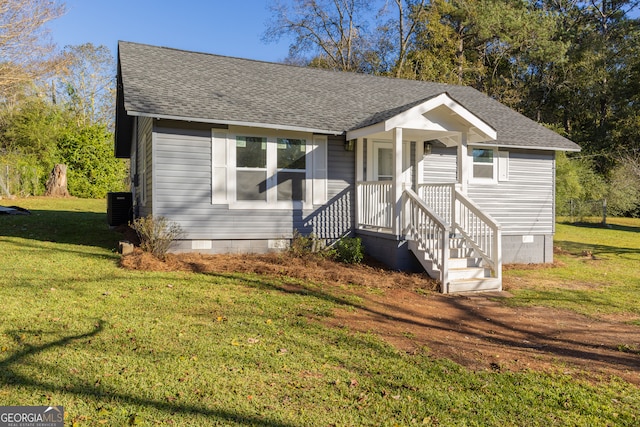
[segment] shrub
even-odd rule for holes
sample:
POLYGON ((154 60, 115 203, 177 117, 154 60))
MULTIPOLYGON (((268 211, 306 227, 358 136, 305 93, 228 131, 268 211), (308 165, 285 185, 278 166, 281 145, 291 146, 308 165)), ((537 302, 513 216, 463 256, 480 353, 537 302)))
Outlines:
POLYGON ((135 230, 139 237, 141 242, 141 249, 152 254, 159 259, 164 260, 171 243, 175 240, 183 236, 183 231, 177 223, 168 220, 164 217, 160 216, 154 217, 150 215, 145 217, 137 218, 131 223, 131 227, 135 230))
POLYGON ((291 254, 297 257, 303 257, 308 255, 321 253, 325 248, 324 241, 318 238, 315 234, 303 235, 297 230, 295 230, 290 244, 289 251, 291 254))
POLYGON ((337 261, 350 264, 360 264, 364 258, 364 249, 360 237, 342 237, 335 245, 335 253, 334 257, 337 261))

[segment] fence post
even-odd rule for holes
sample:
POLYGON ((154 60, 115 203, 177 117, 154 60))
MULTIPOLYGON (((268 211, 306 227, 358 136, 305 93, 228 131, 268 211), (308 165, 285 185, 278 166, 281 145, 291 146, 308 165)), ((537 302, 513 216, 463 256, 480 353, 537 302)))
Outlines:
POLYGON ((606 225, 607 213, 607 200, 605 197, 602 201, 602 225, 606 225))

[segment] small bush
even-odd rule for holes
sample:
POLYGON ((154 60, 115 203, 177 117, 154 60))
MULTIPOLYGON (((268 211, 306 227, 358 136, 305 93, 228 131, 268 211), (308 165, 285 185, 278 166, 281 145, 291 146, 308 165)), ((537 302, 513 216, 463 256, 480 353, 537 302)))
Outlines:
POLYGON ((139 237, 141 242, 141 249, 152 254, 159 259, 164 260, 168 251, 171 242, 179 238, 184 234, 180 226, 176 223, 168 220, 164 217, 160 216, 156 217, 150 215, 145 217, 137 218, 131 223, 131 228, 135 230, 139 237))
POLYGON ((334 257, 337 261, 350 264, 360 264, 364 258, 364 249, 360 237, 342 237, 335 245, 335 255, 334 257))
POLYGON ((313 254, 319 254, 325 247, 324 241, 318 238, 315 234, 303 235, 295 229, 289 248, 289 252, 296 257, 304 257, 313 254))

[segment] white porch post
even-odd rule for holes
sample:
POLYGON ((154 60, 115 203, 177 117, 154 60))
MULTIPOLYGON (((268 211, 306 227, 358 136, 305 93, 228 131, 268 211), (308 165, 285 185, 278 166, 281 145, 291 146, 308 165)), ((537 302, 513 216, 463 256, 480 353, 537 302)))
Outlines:
POLYGON ((392 159, 394 167, 393 171, 392 186, 393 216, 393 231, 396 236, 401 236, 401 225, 402 203, 403 181, 403 172, 402 168, 403 164, 403 135, 402 128, 397 127, 393 129, 393 144, 392 151, 393 155, 392 159))
POLYGON ((355 197, 356 207, 355 220, 356 228, 360 228, 360 220, 362 205, 362 198, 360 193, 362 190, 358 184, 364 180, 363 172, 364 168, 364 157, 363 159, 364 151, 364 142, 363 138, 357 138, 356 144, 355 155, 355 164, 356 172, 355 176, 356 186, 355 197))
POLYGON ((457 152, 458 160, 457 158, 458 180, 459 186, 462 193, 465 194, 467 193, 467 187, 469 174, 468 147, 467 134, 466 130, 461 133, 461 134, 457 152))

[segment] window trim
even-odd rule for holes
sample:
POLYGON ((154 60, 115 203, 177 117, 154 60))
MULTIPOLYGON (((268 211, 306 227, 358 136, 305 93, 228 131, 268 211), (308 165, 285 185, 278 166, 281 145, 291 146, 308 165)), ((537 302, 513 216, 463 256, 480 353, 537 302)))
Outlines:
MULTIPOLYGON (((312 209, 317 198, 314 192, 314 177, 314 172, 318 166, 314 163, 314 149, 327 149, 326 141, 322 143, 318 143, 314 134, 309 133, 289 132, 284 131, 278 132, 245 128, 230 129, 226 135, 227 167, 227 173, 226 198, 229 209, 240 209, 249 210, 264 209, 279 210, 312 209), (237 137, 262 137, 267 139, 267 200, 237 200, 237 187, 236 174, 238 169, 236 165, 236 145, 237 137), (305 199, 301 201, 277 201, 277 172, 294 172, 303 173, 302 170, 277 168, 277 147, 278 139, 290 139, 303 139, 305 143, 305 186, 304 191, 305 199)), ((220 200, 215 198, 219 204, 220 200)), ((215 143, 215 136, 212 143, 215 143)))
MULTIPOLYGON (((498 171, 497 172, 498 164, 497 160, 498 156, 498 152, 497 148, 493 147, 473 146, 469 146, 469 156, 471 164, 469 170, 469 182, 484 183, 497 183, 498 171), (474 174, 474 167, 476 163, 474 153, 475 150, 488 150, 492 151, 492 160, 491 164, 492 170, 492 177, 476 177, 474 174)), ((487 162, 486 165, 490 165, 487 162)))
POLYGON ((509 181, 509 151, 499 149, 498 147, 476 146, 469 146, 469 155, 471 166, 469 169, 469 182, 474 183, 489 183, 496 184, 500 182, 504 182, 509 181), (492 163, 491 162, 493 174, 492 178, 484 177, 474 177, 474 158, 473 151, 478 149, 485 150, 490 150, 493 152, 492 163))

